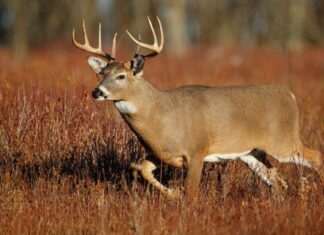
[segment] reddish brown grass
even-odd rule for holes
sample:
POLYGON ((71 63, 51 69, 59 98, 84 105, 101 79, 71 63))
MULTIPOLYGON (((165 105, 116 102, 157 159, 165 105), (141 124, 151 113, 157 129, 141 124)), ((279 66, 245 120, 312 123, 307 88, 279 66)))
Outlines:
MULTIPOLYGON (((95 76, 86 64, 85 55, 63 45, 58 45, 47 48, 35 49, 26 59, 18 61, 10 56, 10 52, 4 49, 0 51, 0 234, 26 233, 30 234, 61 233, 78 234, 130 233, 157 234, 175 233, 180 234, 286 234, 324 234, 324 194, 323 185, 313 170, 290 164, 280 164, 269 158, 290 185, 288 191, 273 195, 266 185, 240 161, 218 164, 206 164, 197 203, 188 205, 185 200, 169 201, 150 188, 142 179, 134 185, 129 165, 131 161, 140 161, 145 152, 113 107, 109 102, 95 102, 89 95, 96 84, 95 76), (306 177, 309 183, 308 187, 301 187, 300 176, 306 177)), ((324 48, 312 49, 299 53, 288 55, 281 52, 258 49, 239 49, 219 47, 197 48, 181 58, 162 56, 146 63, 145 77, 157 88, 164 89, 186 84, 201 84, 215 86, 252 83, 279 83, 288 85, 295 93, 299 104, 301 116, 301 133, 303 141, 307 146, 324 151, 324 116, 323 112, 324 88, 324 48)), ((157 175, 166 184, 177 187, 182 183, 185 172, 164 167, 157 175)))

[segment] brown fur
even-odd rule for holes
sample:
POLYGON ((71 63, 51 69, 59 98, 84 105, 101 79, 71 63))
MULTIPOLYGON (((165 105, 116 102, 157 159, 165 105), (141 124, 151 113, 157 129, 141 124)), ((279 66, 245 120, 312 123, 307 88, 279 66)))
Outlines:
POLYGON ((324 167, 323 162, 321 158, 321 154, 319 151, 310 149, 306 147, 304 147, 304 152, 303 157, 307 160, 313 165, 315 169, 318 173, 321 178, 322 181, 324 181, 324 167))

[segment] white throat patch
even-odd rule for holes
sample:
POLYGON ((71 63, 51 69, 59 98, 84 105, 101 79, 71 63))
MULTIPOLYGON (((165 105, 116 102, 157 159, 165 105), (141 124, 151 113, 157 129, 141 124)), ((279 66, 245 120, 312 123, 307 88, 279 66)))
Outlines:
POLYGON ((126 101, 119 101, 115 102, 115 104, 116 108, 120 111, 118 112, 129 114, 134 114, 136 111, 136 107, 132 102, 126 101))

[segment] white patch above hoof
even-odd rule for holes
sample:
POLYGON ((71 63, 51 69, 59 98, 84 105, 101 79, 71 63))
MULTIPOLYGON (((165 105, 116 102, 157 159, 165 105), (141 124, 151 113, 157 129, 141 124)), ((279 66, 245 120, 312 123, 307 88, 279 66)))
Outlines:
POLYGON ((127 114, 134 114, 136 111, 136 107, 132 102, 128 101, 119 101, 115 102, 115 104, 116 108, 120 111, 119 112, 127 114))

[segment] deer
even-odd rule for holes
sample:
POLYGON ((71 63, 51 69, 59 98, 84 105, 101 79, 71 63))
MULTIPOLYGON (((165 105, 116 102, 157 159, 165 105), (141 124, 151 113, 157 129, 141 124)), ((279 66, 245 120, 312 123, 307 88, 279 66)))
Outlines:
POLYGON ((283 163, 294 163, 314 169, 323 176, 321 155, 319 151, 305 147, 301 141, 299 129, 299 112, 295 96, 288 88, 282 85, 267 84, 259 85, 240 85, 224 87, 212 87, 197 85, 188 85, 166 90, 159 90, 144 79, 144 65, 146 61, 160 54, 164 45, 164 35, 161 20, 157 17, 160 34, 159 42, 152 22, 148 16, 148 21, 153 37, 153 44, 147 44, 136 38, 126 29, 126 33, 137 46, 137 52, 130 61, 116 61, 116 33, 112 42, 112 54, 107 53, 102 49, 101 36, 101 24, 99 24, 99 39, 97 49, 89 44, 84 20, 83 25, 84 44, 78 42, 75 37, 75 28, 72 33, 73 44, 78 48, 92 54, 86 59, 89 65, 102 79, 92 92, 92 97, 99 101, 112 101, 124 120, 135 134, 148 152, 140 164, 131 163, 131 167, 141 173, 142 177, 167 197, 176 198, 180 196, 180 190, 167 187, 157 180, 153 173, 159 167, 161 162, 177 168, 187 168, 187 174, 184 187, 185 194, 197 195, 204 162, 211 162, 215 163, 237 159, 242 161, 271 188, 288 187, 287 182, 279 175, 278 170, 266 161, 265 156, 269 155, 283 163), (138 52, 140 47, 150 51, 146 54, 138 52))

